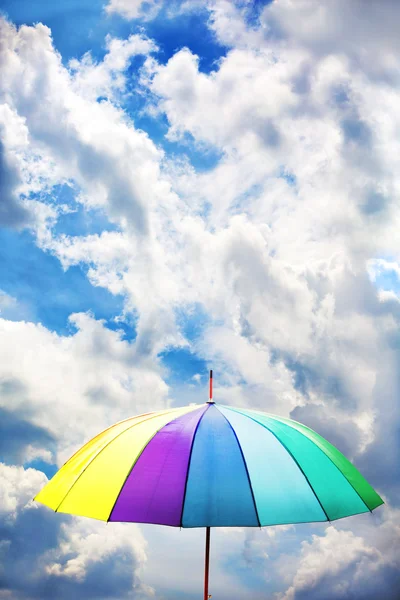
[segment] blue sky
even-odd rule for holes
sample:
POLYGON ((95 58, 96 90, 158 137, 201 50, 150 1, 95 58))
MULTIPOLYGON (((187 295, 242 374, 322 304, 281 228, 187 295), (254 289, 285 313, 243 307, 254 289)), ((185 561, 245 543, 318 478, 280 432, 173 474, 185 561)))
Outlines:
POLYGON ((398 134, 399 71, 398 2, 387 2, 383 11, 374 3, 308 0, 177 2, 126 0, 35 2, 4 0, 1 9, 1 34, 6 46, 0 92, 0 321, 2 342, 0 360, 0 472, 5 496, 0 496, 0 529, 7 544, 1 585, 12 598, 27 600, 34 598, 197 598, 200 582, 195 577, 180 584, 180 570, 195 572, 204 541, 199 531, 182 536, 152 527, 106 530, 98 524, 66 517, 57 520, 29 500, 76 448, 114 422, 131 415, 206 400, 208 370, 213 367, 215 397, 223 403, 267 410, 304 422, 343 450, 384 498, 387 505, 371 517, 352 518, 330 525, 216 533, 211 591, 215 597, 274 598, 278 600, 364 600, 383 593, 388 600, 398 598, 400 565, 394 549, 400 522, 398 456, 400 449, 397 366, 399 361, 400 285, 398 134), (36 546, 23 540, 36 528, 46 533, 36 546), (184 555, 161 557, 179 543, 184 555))

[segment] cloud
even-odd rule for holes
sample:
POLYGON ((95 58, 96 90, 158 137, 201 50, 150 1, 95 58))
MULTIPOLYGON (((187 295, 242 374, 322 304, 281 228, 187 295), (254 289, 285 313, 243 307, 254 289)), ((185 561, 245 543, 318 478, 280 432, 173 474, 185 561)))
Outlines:
MULTIPOLYGON (((22 418, 22 415, 17 414, 0 407, 0 456, 2 461, 12 464, 19 464, 32 461, 37 458, 43 459, 47 462, 52 462, 52 454, 55 450, 55 446, 56 440, 45 428, 34 425, 28 420, 22 418)), ((8 381, 1 384, 0 389, 6 400, 12 405, 12 399, 18 392, 18 386, 17 382, 8 381)), ((20 393, 24 391, 21 388, 20 393)))
POLYGON ((8 466, 0 463, 1 477, 2 481, 1 500, 0 506, 3 517, 13 520, 17 518, 19 512, 29 508, 32 504, 32 499, 36 489, 43 487, 47 481, 46 475, 34 469, 28 469, 25 471, 22 467, 8 466))
MULTIPOLYGON (((155 96, 156 110, 164 112, 170 124, 169 137, 178 140, 188 132, 197 144, 210 144, 224 151, 219 165, 206 174, 187 174, 186 193, 211 207, 207 225, 214 227, 213 235, 204 235, 198 227, 198 237, 210 240, 198 244, 206 248, 213 266, 202 280, 224 281, 204 302, 210 312, 223 319, 230 329, 253 344, 265 344, 267 352, 258 352, 260 369, 275 355, 295 373, 295 386, 305 394, 318 394, 329 402, 329 411, 336 401, 348 410, 356 405, 368 423, 372 420, 376 357, 371 363, 373 339, 387 349, 388 339, 382 330, 399 316, 393 306, 383 308, 365 275, 365 261, 394 245, 393 220, 399 219, 394 204, 398 182, 396 169, 383 162, 382 148, 394 147, 397 114, 394 110, 384 129, 376 124, 385 121, 385 105, 392 102, 395 85, 385 94, 370 70, 363 71, 347 52, 312 53, 301 37, 294 34, 286 46, 279 37, 264 40, 262 27, 248 27, 241 11, 232 3, 211 3, 212 26, 222 42, 233 30, 231 49, 210 74, 199 71, 198 57, 186 49, 180 50, 164 66, 148 59, 144 80, 155 96), (372 106, 369 99, 378 93, 380 102, 372 106), (301 376, 306 385, 299 389, 301 376)), ((265 8, 261 20, 284 18, 285 10, 300 13, 314 3, 275 3, 265 8)), ((329 4, 320 9, 324 26, 329 26, 329 4)), ((225 336, 226 362, 231 368, 234 360, 225 336)), ((238 356, 243 357, 246 344, 238 341, 238 356)))
MULTIPOLYGON (((107 38, 107 52, 102 62, 95 62, 88 53, 79 61, 73 60, 67 70, 53 47, 49 29, 40 23, 34 27, 23 26, 18 30, 3 19, 1 23, 5 45, 2 59, 3 69, 3 96, 11 110, 26 124, 28 138, 27 153, 36 157, 27 166, 27 179, 31 181, 33 172, 45 170, 47 175, 41 179, 44 190, 51 191, 56 184, 68 182, 80 191, 79 200, 86 209, 101 208, 109 219, 123 230, 123 235, 94 236, 88 240, 92 247, 96 244, 99 251, 93 255, 93 267, 88 270, 91 281, 97 285, 109 285, 115 290, 123 277, 131 292, 126 310, 139 313, 138 342, 144 353, 152 353, 154 341, 164 338, 166 343, 181 343, 169 298, 177 298, 177 286, 164 252, 165 241, 159 240, 159 233, 176 209, 177 198, 162 171, 163 152, 153 143, 145 132, 135 128, 132 121, 120 106, 125 93, 126 71, 133 56, 154 52, 156 45, 143 36, 132 35, 126 40, 107 38), (120 258, 100 269, 108 243, 113 245, 119 238, 130 255, 125 254, 128 264, 120 258), (51 110, 40 100, 46 96, 51 110), (51 165, 49 173, 44 168, 51 165)), ((61 207, 35 201, 30 204, 37 217, 36 236, 41 247, 63 258, 74 249, 81 253, 88 249, 87 240, 66 238, 53 239, 52 228, 56 219, 62 215, 61 207)), ((37 179, 33 178, 35 192, 39 192, 37 179)), ((85 262, 86 256, 80 255, 77 262, 85 262)))
POLYGON ((101 62, 94 61, 90 52, 85 53, 81 60, 73 59, 69 62, 69 67, 72 73, 72 86, 78 95, 94 101, 99 97, 112 98, 117 94, 124 91, 127 83, 125 73, 133 57, 143 55, 145 56, 157 51, 157 46, 153 41, 141 35, 134 34, 125 40, 117 39, 108 35, 106 39, 106 46, 107 52, 101 62))
POLYGON ((0 212, 0 221, 3 226, 21 227, 25 225, 29 222, 29 216, 26 210, 18 203, 15 197, 15 189, 19 182, 18 171, 16 167, 5 154, 4 145, 0 142, 0 181, 2 182, 0 192, 1 201, 0 212))
POLYGON ((238 134, 244 135, 249 128, 256 129, 260 138, 267 146, 274 147, 279 146, 279 131, 274 124, 274 118, 286 108, 295 107, 296 98, 286 81, 279 80, 279 75, 286 76, 286 70, 296 69, 299 57, 292 67, 274 66, 269 55, 257 55, 251 52, 233 49, 221 62, 218 69, 210 74, 199 73, 198 57, 185 48, 175 53, 165 66, 154 66, 149 60, 148 68, 155 69, 151 84, 152 91, 161 97, 160 108, 166 112, 170 125, 169 137, 173 138, 188 130, 196 139, 223 146, 246 144, 252 141, 241 138, 238 134), (240 70, 245 77, 246 84, 245 91, 239 89, 241 80, 238 76, 240 70), (266 97, 262 92, 268 84, 269 93, 266 97))
MULTIPOLYGON (((292 585, 282 597, 285 600, 290 600, 308 593, 308 597, 317 586, 320 580, 324 579, 333 580, 333 592, 337 597, 346 597, 346 582, 338 581, 337 576, 343 571, 351 570, 355 564, 365 559, 371 564, 375 563, 380 557, 379 552, 375 549, 364 544, 362 539, 356 536, 352 532, 338 531, 333 527, 328 527, 324 536, 313 536, 311 543, 302 542, 301 560, 292 585)), ((327 592, 325 589, 325 597, 327 592)))
POLYGON ((16 148, 20 145, 26 143, 26 128, 23 123, 7 105, 4 104, 0 106, 0 225, 9 227, 20 228, 29 225, 32 221, 32 217, 29 212, 20 201, 18 192, 22 182, 21 165, 15 153, 16 148))
POLYGON ((309 48, 317 54, 337 53, 338 49, 360 64, 369 73, 380 75, 384 72, 395 75, 396 61, 395 55, 399 44, 394 24, 399 15, 399 6, 395 0, 389 0, 382 5, 378 0, 373 0, 366 5, 360 0, 350 3, 340 0, 334 3, 311 0, 301 0, 297 3, 293 0, 279 0, 266 7, 261 16, 261 22, 269 35, 274 35, 309 48))
POLYGON ((149 397, 152 411, 169 405, 168 388, 162 379, 159 367, 153 362, 140 359, 135 351, 135 345, 121 339, 122 333, 110 330, 87 314, 75 314, 69 320, 78 329, 71 336, 62 336, 48 331, 42 326, 29 323, 0 320, 1 335, 3 340, 0 364, 1 397, 5 418, 4 451, 15 458, 23 456, 25 444, 53 450, 58 464, 62 464, 79 446, 105 428, 128 416, 145 412, 149 409, 149 397), (20 348, 24 348, 24 371, 20 370, 20 348))
MULTIPOLYGON (((290 243, 285 235, 285 251, 293 247, 293 240, 298 239, 297 251, 304 252, 311 235, 320 252, 334 253, 333 240, 362 245, 361 227, 373 228, 377 244, 386 246, 377 222, 370 218, 373 211, 379 214, 381 224, 388 226, 393 214, 393 198, 398 185, 397 177, 389 156, 397 145, 396 131, 397 113, 390 109, 391 117, 383 128, 377 124, 384 122, 388 107, 393 105, 396 86, 382 86, 369 72, 349 60, 349 55, 343 50, 315 56, 302 41, 294 36, 289 45, 274 39, 263 40, 265 27, 248 28, 243 16, 233 3, 217 2, 211 4, 212 26, 222 41, 234 30, 232 48, 210 74, 199 72, 198 57, 186 49, 179 51, 164 66, 148 60, 149 86, 158 99, 157 105, 166 115, 170 123, 169 136, 174 138, 189 133, 197 143, 211 144, 223 150, 226 159, 208 176, 202 177, 201 191, 211 204, 217 220, 223 210, 241 207, 279 225, 283 240, 283 231, 293 232, 290 243), (289 173, 296 184, 291 191, 275 184, 279 171, 289 173), (244 43, 234 27, 240 28, 246 35, 244 43), (273 204, 272 188, 279 199, 278 207, 273 204), (253 193, 247 193, 249 189, 258 189, 258 204, 253 193), (325 231, 323 243, 317 236, 325 231), (371 103, 371 97, 379 98, 378 103, 371 103), (302 231, 302 224, 307 222, 307 231, 302 231), (263 213, 254 213, 262 207, 263 213)), ((288 5, 293 13, 311 3, 274 3, 264 8, 264 19, 288 5)), ((330 22, 329 3, 320 8, 326 23, 330 22)), ((353 249, 359 254, 362 248, 353 249)), ((290 253, 291 261, 296 253, 290 253)))
POLYGON ((141 19, 147 21, 155 18, 162 6, 163 0, 110 0, 105 9, 108 14, 118 14, 128 20, 141 19))
MULTIPOLYGON (((313 535, 310 541, 302 542, 300 554, 293 566, 294 573, 292 583, 284 593, 279 593, 276 597, 282 600, 300 600, 307 597, 313 600, 325 599, 374 598, 378 594, 394 600, 398 595, 400 589, 399 562, 393 544, 398 535, 399 523, 398 511, 387 508, 385 518, 381 524, 371 523, 357 532, 357 523, 353 527, 357 533, 343 528, 339 529, 332 526, 326 528, 324 535, 313 535)), ((282 569, 287 557, 281 557, 280 561, 282 569)))
POLYGON ((108 51, 102 65, 94 65, 87 54, 81 64, 73 60, 71 72, 62 65, 60 56, 53 47, 49 29, 41 24, 31 27, 23 26, 18 30, 2 18, 1 29, 5 48, 1 60, 3 74, 1 94, 12 110, 25 120, 29 130, 31 149, 55 163, 59 179, 64 180, 72 179, 82 189, 88 204, 99 206, 106 204, 110 210, 110 216, 118 221, 128 219, 129 225, 145 235, 148 227, 148 220, 146 206, 157 194, 160 153, 145 133, 137 130, 125 118, 123 112, 110 102, 96 102, 96 95, 108 94, 112 96, 115 90, 122 90, 125 81, 122 73, 127 67, 129 58, 136 54, 151 52, 155 47, 141 36, 132 36, 126 41, 108 39, 108 51), (48 99, 48 106, 41 101, 43 97, 48 99), (21 85, 21 72, 25 84, 21 85), (111 137, 114 144, 107 143, 111 137))
POLYGON ((2 518, 0 551, 2 555, 2 566, 0 573, 2 591, 14 598, 68 598, 72 595, 77 598, 87 598, 89 594, 99 597, 142 598, 152 597, 152 589, 142 584, 137 573, 146 561, 146 544, 136 525, 111 527, 94 521, 75 519, 62 515, 56 515, 51 511, 34 503, 31 498, 47 481, 44 474, 34 469, 25 470, 21 467, 7 466, 0 463, 1 492, 0 507, 2 518))

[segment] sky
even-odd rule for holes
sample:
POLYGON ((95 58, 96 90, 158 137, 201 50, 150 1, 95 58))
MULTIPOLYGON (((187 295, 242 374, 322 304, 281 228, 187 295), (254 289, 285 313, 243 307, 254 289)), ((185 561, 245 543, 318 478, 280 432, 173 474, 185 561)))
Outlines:
POLYGON ((124 600, 196 600, 202 591, 204 532, 145 525, 110 524, 57 514, 31 499, 77 448, 114 422, 139 413, 207 401, 209 368, 214 370, 214 395, 216 402, 262 410, 295 419, 315 429, 346 454, 386 502, 376 511, 330 523, 212 531, 210 590, 214 598, 253 600, 397 600, 400 595, 400 330, 400 39, 398 35, 400 4, 395 0, 182 0, 65 0, 55 3, 2 0, 0 24, 0 414, 0 597, 15 600, 53 599, 124 600))

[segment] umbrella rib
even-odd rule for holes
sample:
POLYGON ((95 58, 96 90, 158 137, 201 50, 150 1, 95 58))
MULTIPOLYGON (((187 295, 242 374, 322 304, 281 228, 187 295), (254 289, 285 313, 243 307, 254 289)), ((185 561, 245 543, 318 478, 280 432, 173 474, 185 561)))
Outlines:
POLYGON ((247 414, 242 413, 238 411, 233 408, 224 406, 226 407, 223 408, 227 408, 236 412, 252 420, 266 429, 272 434, 285 449, 292 458, 302 473, 319 504, 326 517, 326 520, 330 522, 331 520, 328 515, 310 482, 307 476, 297 460, 292 453, 273 431, 269 428, 263 423, 261 423, 251 416, 247 414))
MULTIPOLYGON (((318 444, 313 440, 310 437, 306 436, 326 457, 333 465, 339 472, 348 483, 358 496, 371 514, 372 511, 365 501, 351 482, 346 476, 343 472, 335 463, 332 459, 326 452, 322 446, 318 444)), ((288 419, 283 420, 281 417, 273 415, 267 415, 271 418, 287 426, 296 431, 299 431, 291 425, 288 419)), ((297 421, 293 420, 293 422, 303 427, 312 433, 317 433, 305 425, 297 421)), ((343 458, 347 461, 353 466, 347 458, 343 454, 343 458)), ((384 504, 383 500, 378 506, 384 504)), ((332 446, 328 440, 323 440, 330 444, 332 446)), ((361 473, 359 474, 363 477, 361 473)), ((257 411, 255 411, 257 415, 257 411)))
POLYGON ((213 405, 209 404, 202 414, 196 426, 193 436, 190 451, 187 469, 185 483, 184 492, 182 500, 182 506, 180 520, 180 527, 183 527, 183 515, 186 496, 187 490, 188 478, 189 474, 193 448, 197 432, 201 421, 208 410, 211 406, 213 405))
POLYGON ((249 472, 243 450, 240 443, 237 435, 232 425, 227 417, 220 411, 219 411, 226 420, 234 435, 236 440, 242 457, 246 472, 253 501, 256 515, 259 526, 261 529, 261 524, 260 520, 257 506, 253 489, 249 472))
MULTIPOLYGON (((62 499, 59 503, 55 510, 56 513, 60 507, 67 497, 73 488, 84 473, 102 452, 116 439, 137 425, 155 418, 160 415, 160 412, 156 412, 154 413, 149 413, 151 416, 138 423, 136 422, 129 427, 125 429, 110 440, 105 446, 100 449, 85 467, 82 471, 78 476, 62 499)), ((170 411, 160 411, 164 414, 172 413, 180 409, 173 409, 170 411)))
MULTIPOLYGON (((317 444, 307 436, 324 454, 327 458, 341 474, 355 492, 359 497, 364 505, 366 506, 370 513, 372 513, 372 509, 367 504, 363 498, 345 474, 335 463, 329 455, 325 452, 324 448, 317 444)), ((307 429, 312 432, 312 430, 303 424, 298 423, 307 429)), ((285 421, 280 421, 282 422, 290 427, 292 426, 288 423, 285 423, 285 421)), ((348 460, 346 456, 342 456, 353 466, 348 460)), ((381 504, 385 503, 382 500, 381 504)), ((361 473, 359 474, 363 477, 361 473)))
MULTIPOLYGON (((141 417, 148 416, 155 414, 156 411, 150 411, 150 412, 127 418, 117 422, 103 430, 88 441, 87 443, 92 442, 101 436, 108 431, 118 426, 125 422, 132 420, 136 420, 141 417)), ((62 466, 64 466, 70 461, 82 450, 82 445, 78 450, 65 461, 62 466)))

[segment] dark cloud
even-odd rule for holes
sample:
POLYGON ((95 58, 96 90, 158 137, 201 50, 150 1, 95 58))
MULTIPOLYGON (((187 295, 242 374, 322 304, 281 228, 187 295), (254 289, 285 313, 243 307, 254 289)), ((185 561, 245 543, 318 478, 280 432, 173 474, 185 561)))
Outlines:
POLYGON ((29 420, 24 419, 22 414, 18 414, 0 407, 0 460, 8 464, 19 464, 25 460, 24 454, 27 446, 30 445, 37 448, 44 448, 48 450, 55 451, 56 441, 52 435, 45 429, 32 424, 29 420))
POLYGON ((393 396, 386 393, 386 398, 383 390, 377 393, 377 402, 381 407, 381 412, 377 414, 374 429, 375 439, 367 448, 365 452, 357 459, 357 465, 369 481, 374 486, 389 499, 393 506, 400 507, 400 470, 399 466, 400 448, 400 424, 399 408, 395 405, 399 402, 393 396))
POLYGON ((20 182, 20 176, 17 168, 9 159, 6 154, 5 148, 3 143, 0 139, 0 226, 19 228, 26 226, 32 221, 30 214, 20 203, 17 197, 16 188, 20 182))
MULTIPOLYGON (((56 575, 46 571, 46 564, 49 564, 49 558, 65 539, 65 526, 73 527, 73 518, 67 515, 56 514, 42 506, 36 506, 19 512, 15 521, 4 520, 0 526, 0 538, 3 542, 2 555, 2 570, 0 570, 0 590, 7 590, 13 599, 34 600, 72 600, 90 600, 135 598, 131 593, 134 584, 141 584, 134 573, 137 563, 132 551, 122 548, 116 549, 98 561, 87 565, 84 577, 80 579, 62 574, 56 575)), ((75 556, 73 551, 62 558, 61 563, 65 563, 75 556)))
MULTIPOLYGON (((114 217, 126 217, 130 223, 134 225, 138 233, 148 234, 148 218, 145 206, 145 198, 141 198, 139 193, 135 185, 129 178, 130 173, 127 174, 113 158, 105 153, 98 150, 87 144, 81 143, 77 143, 71 148, 72 156, 76 156, 80 170, 86 179, 87 184, 96 183, 100 177, 103 183, 107 186, 108 194, 108 202, 112 208, 114 217)), ((60 146, 56 149, 60 152, 60 146)))
POLYGON ((315 405, 309 404, 302 407, 297 407, 291 412, 290 417, 295 420, 309 427, 326 439, 343 453, 346 457, 351 458, 356 454, 358 446, 360 442, 360 430, 355 426, 353 421, 349 420, 344 422, 340 422, 329 413, 331 412, 321 405, 315 405))
POLYGON ((294 600, 376 600, 377 598, 387 600, 398 600, 400 597, 400 575, 399 570, 389 565, 385 565, 382 569, 363 569, 363 576, 359 579, 354 576, 357 564, 352 563, 345 569, 339 573, 327 575, 321 578, 316 586, 306 588, 295 592, 294 600))
POLYGON ((59 519, 46 509, 40 507, 36 510, 27 510, 20 513, 15 521, 3 520, 0 529, 0 538, 4 544, 2 556, 3 573, 0 579, 0 589, 7 590, 17 594, 17 597, 28 598, 40 598, 43 590, 44 578, 40 572, 39 563, 44 553, 58 546, 60 539, 60 524, 68 519, 63 516, 59 519))
POLYGON ((285 39, 286 43, 296 42, 320 56, 332 54, 346 55, 355 65, 359 66, 372 76, 380 79, 391 80, 398 77, 396 70, 386 58, 394 52, 398 51, 400 47, 397 25, 400 17, 400 6, 398 0, 370 0, 366 2, 362 0, 327 2, 322 3, 318 0, 308 0, 300 3, 282 2, 274 2, 267 5, 261 16, 261 23, 268 38, 275 39, 285 39))
POLYGON ((343 375, 339 372, 329 372, 330 367, 329 363, 325 364, 323 369, 321 363, 312 358, 308 357, 308 363, 306 359, 296 358, 288 353, 281 352, 274 350, 274 362, 278 359, 283 360, 286 366, 294 375, 294 387, 304 396, 308 399, 311 392, 332 403, 345 408, 349 413, 353 413, 357 408, 357 399, 349 391, 346 386, 343 375))

